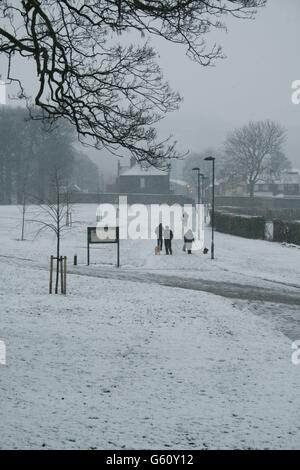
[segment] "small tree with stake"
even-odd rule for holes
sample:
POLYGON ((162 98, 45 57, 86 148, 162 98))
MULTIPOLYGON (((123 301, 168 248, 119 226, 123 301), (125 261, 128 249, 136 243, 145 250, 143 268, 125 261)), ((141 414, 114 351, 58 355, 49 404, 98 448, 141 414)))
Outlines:
MULTIPOLYGON (((31 221, 41 225, 36 235, 38 235, 45 230, 49 230, 55 233, 56 241, 56 256, 51 258, 50 289, 50 293, 52 293, 52 262, 55 258, 55 294, 58 294, 59 286, 60 264, 61 266, 61 276, 65 267, 63 267, 63 259, 61 255, 61 239, 64 231, 70 227, 68 220, 68 214, 70 211, 70 203, 71 195, 68 186, 64 185, 64 181, 58 168, 53 171, 52 184, 52 193, 45 203, 40 205, 41 212, 45 215, 46 220, 36 219, 31 221)), ((62 280, 62 293, 66 293, 65 281, 62 280)), ((66 274, 64 271, 64 279, 66 274)))

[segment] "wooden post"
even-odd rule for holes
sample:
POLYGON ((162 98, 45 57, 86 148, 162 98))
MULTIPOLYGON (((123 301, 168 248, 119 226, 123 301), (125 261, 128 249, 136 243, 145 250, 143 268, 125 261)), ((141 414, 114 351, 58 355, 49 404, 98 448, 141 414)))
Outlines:
POLYGON ((61 292, 63 295, 64 291, 63 278, 63 258, 62 255, 59 259, 60 266, 61 282, 61 292))
POLYGON ((120 242, 119 231, 119 227, 116 228, 117 245, 117 266, 119 269, 120 265, 120 242))
POLYGON ((67 271, 67 258, 65 255, 64 260, 64 293, 66 296, 66 287, 67 271))
POLYGON ((49 289, 49 293, 52 294, 52 288, 53 272, 53 256, 51 256, 50 259, 50 274, 49 289))
POLYGON ((90 239, 89 234, 89 229, 88 227, 87 234, 87 264, 89 267, 90 261, 90 248, 89 243, 90 239))
POLYGON ((119 269, 120 265, 120 242, 118 238, 117 245, 117 266, 119 269))

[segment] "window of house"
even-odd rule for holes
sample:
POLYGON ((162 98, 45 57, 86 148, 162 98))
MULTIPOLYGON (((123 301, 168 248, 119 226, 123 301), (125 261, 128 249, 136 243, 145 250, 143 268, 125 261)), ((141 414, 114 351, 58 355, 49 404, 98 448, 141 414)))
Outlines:
POLYGON ((145 178, 143 177, 141 178, 140 179, 140 189, 144 189, 145 187, 145 178))

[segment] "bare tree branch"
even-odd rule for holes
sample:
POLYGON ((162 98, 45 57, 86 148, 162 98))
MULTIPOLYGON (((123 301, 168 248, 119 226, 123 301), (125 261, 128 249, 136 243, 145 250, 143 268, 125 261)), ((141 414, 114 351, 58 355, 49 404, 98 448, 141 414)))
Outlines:
POLYGON ((262 178, 270 164, 272 155, 280 151, 285 140, 286 136, 286 132, 284 128, 278 124, 269 120, 256 122, 250 121, 249 124, 232 132, 228 137, 225 144, 225 149, 226 157, 224 168, 227 174, 248 183, 250 190, 250 195, 253 196, 254 192, 254 185, 262 178))
POLYGON ((75 125, 80 140, 93 143, 97 148, 105 148, 118 155, 125 148, 139 161, 145 161, 154 165, 177 155, 174 144, 168 139, 163 142, 158 140, 156 125, 165 114, 177 109, 181 99, 163 79, 162 73, 156 61, 156 53, 148 41, 141 39, 140 44, 135 46, 120 43, 120 36, 126 32, 137 33, 147 37, 159 36, 172 43, 185 45, 188 56, 206 67, 223 55, 220 46, 206 47, 205 37, 211 30, 227 28, 221 18, 230 15, 241 18, 253 18, 257 8, 265 5, 266 0, 88 0, 2 0, 0 7, 0 51, 9 57, 8 79, 17 81, 20 87, 20 97, 27 97, 19 77, 13 77, 12 60, 17 55, 34 61, 38 83, 34 101, 40 113, 31 112, 34 119, 49 119, 51 123, 62 116, 75 125))

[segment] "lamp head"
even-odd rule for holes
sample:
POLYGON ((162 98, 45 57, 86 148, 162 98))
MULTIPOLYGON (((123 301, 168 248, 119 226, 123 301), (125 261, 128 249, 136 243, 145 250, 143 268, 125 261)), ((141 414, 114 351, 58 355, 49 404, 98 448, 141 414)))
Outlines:
POLYGON ((215 159, 215 157, 210 156, 203 159, 206 161, 214 161, 215 159))

